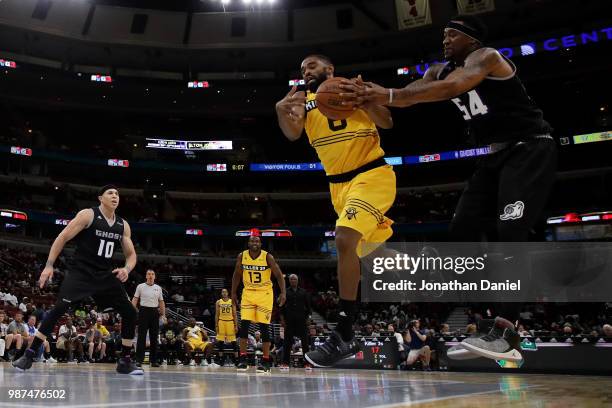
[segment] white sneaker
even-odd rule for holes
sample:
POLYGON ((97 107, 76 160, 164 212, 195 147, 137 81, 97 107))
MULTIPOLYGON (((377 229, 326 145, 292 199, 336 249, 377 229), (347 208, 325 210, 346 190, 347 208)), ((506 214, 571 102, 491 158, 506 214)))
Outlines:
POLYGON ((67 364, 77 364, 77 360, 73 360, 75 359, 72 360, 67 362, 67 364))
POLYGON ((220 367, 220 365, 219 365, 214 362, 213 361, 210 365, 209 363, 209 367, 215 369, 220 367))
POLYGON ((191 359, 189 363, 189 366, 193 367, 196 366, 196 363, 194 359, 191 359))
POLYGON ((208 367, 209 365, 205 359, 202 359, 200 365, 202 367, 208 367))
POLYGON ((57 360, 56 360, 51 356, 44 362, 48 363, 53 364, 57 363, 57 360))
POLYGON ((165 360, 163 360, 162 364, 163 366, 167 366, 167 361, 165 360))

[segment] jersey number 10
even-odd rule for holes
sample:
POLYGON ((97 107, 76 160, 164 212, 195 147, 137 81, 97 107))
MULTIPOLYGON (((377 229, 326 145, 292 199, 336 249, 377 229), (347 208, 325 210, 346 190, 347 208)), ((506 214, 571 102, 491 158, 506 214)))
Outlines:
POLYGON ((464 106, 460 98, 453 98, 452 101, 459 109, 463 114, 464 120, 471 120, 475 116, 480 115, 484 115, 488 113, 488 108, 483 102, 478 94, 475 90, 470 90, 467 95, 468 97, 469 109, 468 111, 468 107, 464 106))
POLYGON ((113 254, 114 250, 114 242, 110 241, 100 240, 99 250, 97 255, 99 256, 103 256, 106 258, 111 258, 113 254))

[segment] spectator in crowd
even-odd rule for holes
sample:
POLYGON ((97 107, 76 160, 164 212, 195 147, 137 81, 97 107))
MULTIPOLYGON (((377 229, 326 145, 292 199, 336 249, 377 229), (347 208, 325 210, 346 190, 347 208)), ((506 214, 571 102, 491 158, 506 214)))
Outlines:
POLYGON ((442 324, 440 328, 440 334, 444 336, 452 335, 451 330, 450 332, 450 327, 449 325, 445 323, 446 324, 442 324))
POLYGON ((114 323, 110 332, 109 340, 107 343, 107 355, 112 358, 113 362, 115 362, 117 358, 117 354, 120 353, 122 345, 121 328, 120 323, 114 323))
POLYGON ((17 297, 10 293, 8 289, 7 288, 6 292, 2 291, 0 291, 0 301, 3 302, 2 305, 9 305, 15 307, 16 307, 18 302, 17 297))
MULTIPOLYGON (((28 334, 27 347, 31 347, 33 341, 37 332, 36 321, 36 317, 32 314, 28 319, 27 328, 28 334)), ((45 340, 41 346, 38 352, 37 356, 43 353, 44 358, 43 362, 54 363, 58 362, 50 355, 50 345, 48 341, 49 340, 45 340)))
POLYGON ((410 350, 406 362, 408 366, 413 365, 417 360, 421 360, 423 364, 423 369, 430 372, 429 362, 430 364, 431 351, 430 347, 425 344, 427 338, 420 329, 420 320, 413 320, 410 324, 406 335, 410 345, 410 350))
POLYGON ((29 300, 27 297, 24 297, 20 303, 18 308, 19 308, 20 311, 24 313, 24 316, 27 312, 27 304, 29 300))
POLYGON ((4 310, 0 309, 0 362, 5 361, 4 357, 5 353, 6 343, 6 339, 8 328, 7 316, 4 310))
POLYGON ((56 344, 56 348, 60 350, 65 350, 67 355, 67 363, 74 363, 74 353, 76 350, 77 357, 79 362, 84 362, 84 356, 83 345, 78 336, 78 331, 74 325, 71 317, 67 317, 65 323, 59 328, 57 341, 56 344))
POLYGON ((79 319, 83 319, 83 320, 87 318, 87 314, 84 309, 83 306, 78 306, 75 312, 75 316, 79 318, 79 319))
POLYGON ((173 365, 180 361, 183 348, 183 341, 180 336, 181 332, 179 325, 174 319, 167 319, 167 323, 161 328, 161 336, 160 346, 162 357, 168 365, 173 365))
POLYGON ((604 324, 602 328, 603 336, 608 338, 612 338, 612 325, 608 324, 604 324))
POLYGON ((263 345, 260 331, 256 331, 253 336, 251 341, 251 337, 249 337, 249 345, 256 351, 262 351, 263 345))
POLYGON ((14 320, 8 325, 6 340, 6 349, 8 353, 10 353, 9 359, 11 360, 19 357, 24 348, 23 347, 25 341, 27 345, 28 335, 27 325, 23 321, 23 313, 19 310, 15 312, 14 320), (14 343, 15 349, 11 353, 11 347, 14 343))
POLYGON ((89 362, 95 362, 94 357, 94 352, 99 352, 99 357, 98 361, 102 361, 104 359, 106 350, 106 345, 103 341, 101 332, 97 328, 95 323, 90 326, 85 335, 85 339, 88 346, 88 358, 89 362))

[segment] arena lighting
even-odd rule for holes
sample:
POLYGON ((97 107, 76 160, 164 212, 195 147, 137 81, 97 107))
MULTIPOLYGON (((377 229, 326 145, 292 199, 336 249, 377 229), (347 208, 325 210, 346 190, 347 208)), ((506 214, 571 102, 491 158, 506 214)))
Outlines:
MULTIPOLYGON (((607 41, 612 40, 612 27, 607 27, 578 34, 571 34, 554 38, 550 38, 540 42, 536 42, 530 41, 514 47, 502 47, 497 50, 509 59, 516 55, 529 56, 536 54, 541 51, 553 52, 563 48, 568 49, 574 47, 602 41, 607 41)), ((397 69, 397 75, 407 75, 414 73, 422 76, 430 66, 441 61, 432 61, 409 67, 402 67, 397 69)))
POLYGON ((1 59, 0 60, 0 67, 15 69, 17 68, 16 63, 17 62, 1 59))
POLYGON ((26 221, 28 220, 28 215, 24 212, 11 210, 9 209, 0 209, 0 217, 26 221))
POLYGON ((90 76, 90 81, 95 82, 100 82, 111 83, 112 81, 112 77, 107 75, 100 75, 94 74, 90 76))
POLYGON ((130 163, 129 164, 129 160, 115 159, 108 159, 107 164, 108 166, 113 167, 121 167, 128 168, 130 163))
POLYGON ((32 157, 32 149, 23 147, 15 146, 11 146, 10 151, 11 154, 26 156, 30 157, 31 155, 32 157))
POLYGON ((191 81, 187 83, 188 88, 209 88, 210 86, 209 82, 207 81, 191 81))
POLYGON ((55 219, 55 225, 60 225, 67 226, 69 224, 71 220, 67 219, 65 219, 57 218, 59 219, 55 219))

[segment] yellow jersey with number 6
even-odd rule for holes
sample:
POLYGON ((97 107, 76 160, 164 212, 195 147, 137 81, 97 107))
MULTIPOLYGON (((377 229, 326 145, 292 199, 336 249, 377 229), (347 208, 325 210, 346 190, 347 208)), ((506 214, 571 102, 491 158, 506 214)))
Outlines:
POLYGON ((334 121, 324 116, 316 106, 315 93, 307 92, 305 130, 311 144, 315 149, 327 175, 335 175, 351 171, 377 159, 384 156, 384 152, 380 145, 380 138, 375 124, 364 110, 358 109, 346 120, 334 121))
POLYGON ((258 257, 254 259, 251 256, 249 250, 244 250, 242 254, 243 283, 246 290, 268 290, 272 288, 271 274, 271 270, 267 262, 267 251, 262 250, 258 257))

